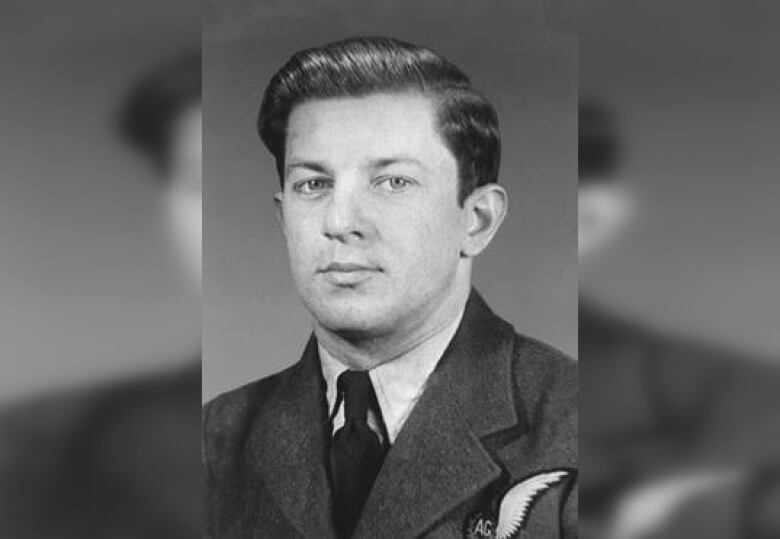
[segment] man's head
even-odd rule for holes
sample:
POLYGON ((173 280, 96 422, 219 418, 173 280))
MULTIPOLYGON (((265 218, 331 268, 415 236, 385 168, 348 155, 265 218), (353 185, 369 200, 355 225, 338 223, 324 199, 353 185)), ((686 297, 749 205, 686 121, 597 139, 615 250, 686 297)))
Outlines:
POLYGON ((132 90, 120 114, 120 131, 129 143, 143 152, 155 166, 157 174, 164 184, 166 216, 176 249, 190 280, 200 288, 202 261, 202 113, 201 88, 201 54, 189 54, 158 68, 145 77, 132 90))
POLYGON ((617 178, 619 154, 619 143, 613 118, 607 109, 596 103, 584 101, 579 106, 579 128, 578 144, 579 166, 578 215, 578 251, 581 262, 586 262, 591 256, 610 244, 612 239, 623 229, 631 213, 631 199, 625 187, 617 178))
POLYGON ((385 38, 356 38, 296 53, 272 79, 265 93, 258 121, 260 136, 275 158, 283 191, 277 196, 295 282, 306 306, 320 323, 330 330, 375 335, 420 323, 433 315, 452 295, 469 289, 471 259, 486 247, 504 217, 507 195, 497 184, 500 144, 496 115, 491 105, 472 88, 467 77, 448 61, 427 49, 385 38))
POLYGON ((370 37, 349 39, 298 52, 273 76, 265 92, 258 119, 258 130, 262 140, 275 158, 281 181, 284 181, 285 154, 289 116, 296 106, 309 101, 364 96, 381 93, 417 93, 428 97, 434 105, 437 130, 457 162, 460 185, 459 198, 461 204, 476 187, 498 181, 501 148, 497 116, 491 104, 480 94, 473 89, 467 76, 451 63, 431 50, 389 38, 370 37))

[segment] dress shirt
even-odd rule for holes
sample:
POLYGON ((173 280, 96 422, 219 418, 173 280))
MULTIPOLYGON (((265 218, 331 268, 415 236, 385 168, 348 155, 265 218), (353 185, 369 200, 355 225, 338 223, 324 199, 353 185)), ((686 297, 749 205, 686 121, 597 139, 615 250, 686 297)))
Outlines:
MULTIPOLYGON (((463 314, 462 310, 453 321, 438 332, 411 350, 370 370, 369 374, 378 400, 390 444, 393 443, 423 391, 428 378, 435 368, 458 328, 463 314)), ((329 353, 322 345, 318 345, 322 371, 327 387, 326 395, 328 404, 329 416, 333 415, 337 394, 336 384, 339 375, 349 368, 346 365, 329 353)), ((384 437, 380 422, 370 410, 367 424, 383 439, 384 437)), ((343 403, 333 418, 333 434, 342 427, 344 423, 343 403)))

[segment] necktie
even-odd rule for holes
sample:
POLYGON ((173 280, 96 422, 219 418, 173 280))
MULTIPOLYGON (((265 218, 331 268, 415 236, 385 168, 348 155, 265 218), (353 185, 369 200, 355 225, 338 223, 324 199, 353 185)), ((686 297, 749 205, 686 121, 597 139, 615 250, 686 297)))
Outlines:
POLYGON ((351 536, 359 519, 362 509, 382 464, 386 451, 376 433, 368 426, 367 419, 369 408, 379 417, 381 416, 375 393, 368 373, 364 371, 346 371, 339 376, 337 383, 338 401, 343 401, 345 421, 344 426, 336 432, 333 438, 330 451, 334 498, 334 523, 339 537, 346 538, 351 536))

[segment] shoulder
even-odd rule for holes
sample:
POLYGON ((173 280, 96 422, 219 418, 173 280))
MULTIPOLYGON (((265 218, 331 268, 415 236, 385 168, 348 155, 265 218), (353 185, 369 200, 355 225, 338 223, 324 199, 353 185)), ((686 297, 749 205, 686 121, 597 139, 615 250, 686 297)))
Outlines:
POLYGON ((270 403, 278 393, 292 374, 297 365, 294 365, 282 371, 264 378, 253 381, 237 388, 223 393, 206 403, 202 409, 202 417, 203 433, 206 439, 225 436, 239 432, 270 403))
MULTIPOLYGON (((0 536, 15 536, 3 526, 10 527, 23 536, 34 533, 49 537, 55 528, 63 536, 83 536, 81 528, 99 525, 86 507, 102 507, 100 526, 110 527, 126 525, 122 518, 129 517, 140 524, 148 515, 149 493, 160 492, 161 480, 179 486, 179 479, 197 475, 197 459, 189 465, 189 439, 197 444, 199 428, 196 415, 192 418, 192 405, 198 402, 200 391, 200 365, 193 364, 191 369, 167 373, 138 375, 120 382, 44 395, 16 405, 0 414, 0 495, 13 497, 15 510, 10 515, 7 507, 0 509, 0 536), (43 513, 78 516, 65 522, 35 519, 30 516, 43 513), (164 463, 169 473, 164 477, 148 472, 150 463, 164 463)), ((164 520, 178 513, 162 506, 155 512, 164 520)))
POLYGON ((165 412, 168 416, 172 412, 191 416, 191 405, 198 402, 200 391, 200 365, 193 364, 185 369, 164 373, 138 375, 116 383, 110 383, 74 390, 64 390, 12 405, 0 414, 0 455, 4 458, 14 454, 14 449, 22 449, 20 456, 35 462, 44 451, 62 461, 65 455, 82 454, 88 450, 94 452, 108 450, 105 441, 107 433, 141 426, 144 434, 149 435, 149 424, 165 412), (78 452, 67 449, 78 446, 78 452), (27 449, 33 449, 36 453, 30 454, 27 449))
POLYGON ((516 404, 518 408, 518 414, 536 434, 536 439, 563 460, 576 460, 578 424, 578 371, 577 362, 560 351, 545 343, 523 335, 515 334, 513 343, 512 374, 516 404))
POLYGON ((529 404, 540 401, 560 401, 576 408, 576 399, 578 371, 576 361, 548 344, 528 336, 518 333, 510 322, 493 312, 481 296, 474 289, 465 310, 461 329, 463 336, 459 342, 473 353, 493 355, 501 360, 494 366, 512 379, 517 397, 529 404))
POLYGON ((578 381, 578 365, 576 361, 550 345, 530 337, 515 332, 513 342, 513 371, 516 382, 524 394, 544 396, 558 400, 571 400, 576 401, 578 381))

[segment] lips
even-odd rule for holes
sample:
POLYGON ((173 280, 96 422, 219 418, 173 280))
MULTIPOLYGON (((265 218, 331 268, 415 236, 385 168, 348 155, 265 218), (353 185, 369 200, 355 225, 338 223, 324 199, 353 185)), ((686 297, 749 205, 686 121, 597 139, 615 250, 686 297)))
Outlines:
POLYGON ((333 262, 318 270, 331 285, 341 289, 353 289, 370 280, 383 270, 379 266, 358 262, 333 262))
POLYGON ((350 262, 333 262, 318 271, 325 273, 346 273, 380 271, 382 270, 378 267, 373 265, 350 262))

